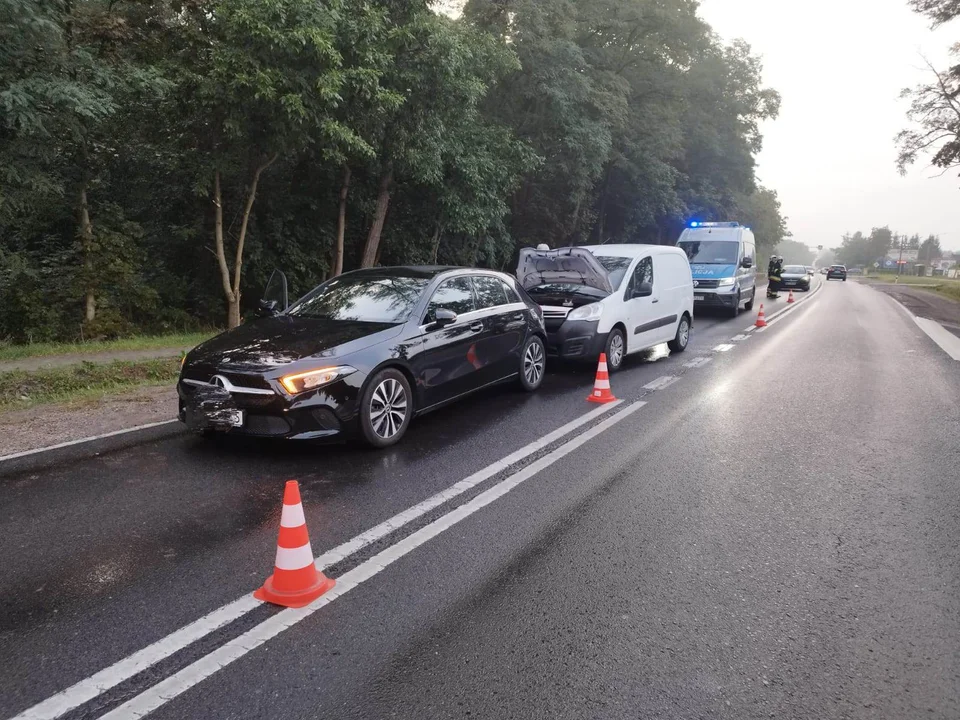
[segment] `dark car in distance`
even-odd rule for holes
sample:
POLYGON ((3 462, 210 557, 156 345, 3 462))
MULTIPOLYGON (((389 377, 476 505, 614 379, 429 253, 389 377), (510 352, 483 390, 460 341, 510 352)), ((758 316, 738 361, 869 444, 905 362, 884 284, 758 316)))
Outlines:
POLYGON ((781 273, 781 284, 784 289, 797 289, 805 291, 810 291, 813 280, 813 275, 804 265, 785 265, 781 273))
POLYGON ((266 315, 194 347, 184 359, 178 384, 180 419, 195 431, 295 439, 333 438, 357 434, 373 447, 386 447, 400 440, 414 417, 486 387, 511 380, 531 392, 541 385, 545 369, 545 331, 541 311, 511 276, 493 271, 446 267, 393 267, 358 270, 328 280, 286 309, 285 277, 282 301, 260 301, 266 315))
POLYGON ((846 282, 847 276, 847 270, 845 266, 836 264, 830 266, 827 271, 826 276, 826 280, 835 279, 840 279, 846 282))

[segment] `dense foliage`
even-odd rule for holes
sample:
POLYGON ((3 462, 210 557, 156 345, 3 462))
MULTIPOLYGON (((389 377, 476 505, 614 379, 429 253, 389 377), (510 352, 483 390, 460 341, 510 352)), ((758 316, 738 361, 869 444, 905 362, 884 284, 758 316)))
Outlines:
POLYGON ((697 14, 694 0, 470 0, 456 18, 435 11, 422 0, 0 0, 0 337, 18 341, 115 336, 139 330, 165 331, 212 323, 234 325, 252 304, 274 266, 286 270, 294 295, 343 270, 378 264, 438 262, 512 268, 518 246, 536 243, 674 242, 686 219, 740 219, 754 228, 762 247, 772 248, 787 234, 776 193, 756 185, 753 160, 761 145, 759 122, 777 115, 780 97, 762 86, 759 61, 742 41, 724 46, 697 14))

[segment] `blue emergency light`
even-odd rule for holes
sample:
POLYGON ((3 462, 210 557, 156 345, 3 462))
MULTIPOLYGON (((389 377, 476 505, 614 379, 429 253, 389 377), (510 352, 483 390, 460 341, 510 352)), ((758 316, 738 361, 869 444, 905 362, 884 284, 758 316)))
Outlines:
POLYGON ((690 222, 690 228, 733 228, 740 227, 740 223, 735 221, 729 222, 707 222, 694 221, 690 222))

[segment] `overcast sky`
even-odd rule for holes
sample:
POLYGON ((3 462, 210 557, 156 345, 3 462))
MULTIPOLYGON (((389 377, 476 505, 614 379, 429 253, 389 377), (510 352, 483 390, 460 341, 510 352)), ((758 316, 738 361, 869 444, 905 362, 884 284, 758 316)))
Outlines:
POLYGON ((898 98, 901 89, 925 80, 922 54, 941 67, 946 64, 948 47, 960 39, 960 20, 932 32, 926 19, 909 11, 906 0, 702 0, 701 14, 724 39, 745 38, 764 59, 764 83, 780 92, 783 100, 780 117, 764 126, 764 148, 757 167, 760 181, 778 192, 795 238, 809 245, 838 246, 843 233, 886 225, 901 233, 940 234, 943 248, 960 250, 960 180, 955 173, 931 180, 939 171, 920 161, 905 178, 896 173, 894 135, 905 126, 905 102, 898 98))

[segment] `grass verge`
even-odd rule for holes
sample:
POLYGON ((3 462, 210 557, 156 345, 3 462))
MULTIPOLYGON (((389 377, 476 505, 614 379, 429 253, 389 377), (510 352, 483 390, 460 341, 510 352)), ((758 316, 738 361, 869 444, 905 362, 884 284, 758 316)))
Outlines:
POLYGON ((956 301, 960 301, 960 279, 954 279, 941 276, 926 277, 914 276, 901 276, 898 281, 895 274, 871 274, 865 278, 872 281, 912 286, 922 286, 918 289, 925 289, 956 301))
POLYGON ((96 341, 77 343, 37 343, 22 345, 0 343, 0 361, 19 360, 24 358, 74 354, 90 354, 114 351, 162 349, 167 348, 186 348, 194 346, 216 334, 216 329, 196 332, 162 335, 142 336, 106 341, 96 341))
POLYGON ((116 362, 100 364, 85 362, 69 367, 46 369, 32 372, 18 371, 0 373, 0 411, 23 409, 40 404, 66 402, 92 397, 102 394, 121 392, 145 386, 174 385, 179 373, 180 358, 164 358, 135 362, 116 362))

